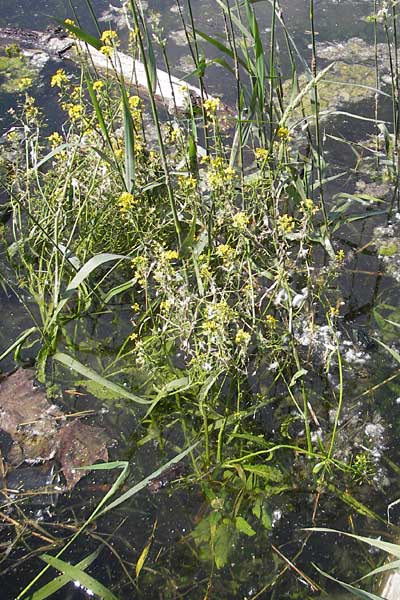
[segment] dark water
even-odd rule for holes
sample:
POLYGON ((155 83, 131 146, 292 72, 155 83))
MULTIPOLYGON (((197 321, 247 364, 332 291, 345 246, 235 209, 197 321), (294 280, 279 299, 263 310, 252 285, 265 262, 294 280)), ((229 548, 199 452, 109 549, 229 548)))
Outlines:
MULTIPOLYGON (((186 598, 199 600, 205 596, 211 566, 189 552, 184 539, 201 517, 205 502, 194 483, 170 495, 168 487, 153 495, 147 490, 102 521, 63 556, 64 560, 75 563, 94 549, 115 530, 110 546, 106 547, 89 572, 109 587, 114 587, 119 598, 186 598), (151 552, 153 579, 147 577, 145 586, 129 583, 129 576, 134 579, 134 565, 149 538, 157 520, 157 532, 151 552), (175 580, 179 570, 180 593, 175 580), (125 564, 128 576, 120 566, 125 564)), ((271 540, 291 558, 298 549, 298 529, 308 525, 312 500, 306 490, 299 489, 294 497, 279 496, 271 499, 270 512, 276 516, 273 530, 269 537, 240 541, 230 565, 220 573, 214 582, 212 598, 250 599, 262 588, 267 572, 274 568, 272 557, 262 553, 271 540), (223 583, 237 581, 236 592, 223 583)), ((352 335, 373 334, 376 327, 373 317, 373 310, 386 311, 388 305, 398 307, 398 287, 390 277, 377 275, 382 266, 373 254, 355 252, 354 258, 346 267, 340 281, 341 294, 347 309, 343 327, 352 330, 352 335)), ((140 448, 137 443, 142 434, 135 411, 123 404, 107 406, 94 399, 77 397, 68 402, 68 410, 94 409, 98 414, 92 421, 104 427, 116 442, 111 451, 112 459, 128 459, 132 465, 129 483, 137 482, 172 456, 154 443, 140 448)), ((372 42, 372 26, 364 19, 374 8, 371 0, 321 0, 314 2, 318 41, 338 42, 356 36, 372 42)), ((12 3, 0 0, 0 27, 14 25, 41 30, 54 23, 54 18, 75 17, 67 1, 38 2, 27 0, 12 3)), ((50 522, 56 535, 63 536, 62 523, 66 520, 73 524, 73 516, 86 517, 105 494, 102 485, 113 480, 109 474, 102 477, 87 476, 69 499, 60 499, 57 509, 40 516, 44 525, 50 522)), ((393 443, 399 432, 397 399, 400 393, 394 380, 390 388, 383 386, 363 398, 369 418, 380 418, 385 430, 385 454, 395 462, 399 455, 393 443)), ((160 12, 165 36, 169 38, 169 53, 177 76, 187 75, 192 69, 174 1, 148 1, 149 9, 160 12)), ((337 191, 355 192, 359 181, 370 181, 368 175, 352 170, 356 161, 350 148, 327 138, 325 147, 332 174, 344 172, 341 177, 327 184, 326 191, 332 204, 337 191)), ((129 317, 118 319, 106 314, 81 325, 80 338, 102 340, 101 346, 89 348, 88 355, 100 353, 106 361, 116 353, 129 325, 129 317)), ((313 560, 327 570, 339 562, 347 569, 359 558, 353 547, 335 539, 320 536, 297 563, 314 578, 310 564, 313 560)), ((283 0, 281 4, 286 24, 299 50, 309 63, 311 59, 309 5, 305 0, 283 0)), ((7 316, 0 329, 0 354, 31 322, 12 291, 0 289, 0 313, 7 316)), ((13 565, 8 559, 0 567, 4 600, 11 600, 41 568, 42 562, 36 558, 13 565)), ((60 118, 56 108, 56 93, 47 86, 51 75, 61 65, 51 60, 43 69, 34 93, 51 123, 60 118)), ((324 134, 361 141, 373 126, 342 115, 331 119, 324 127, 324 134)), ((198 28, 216 36, 223 28, 223 21, 215 3, 201 0, 194 4, 194 15, 198 28)), ((232 80, 218 66, 211 66, 207 72, 207 84, 211 92, 220 94, 226 103, 234 104, 235 92, 232 80)), ((351 224, 343 234, 342 247, 351 252, 367 243, 377 220, 351 224)), ((378 486, 362 500, 382 515, 388 502, 396 498, 399 487, 391 472, 391 480, 383 492, 378 486)), ((344 504, 337 513, 337 502, 332 498, 332 509, 328 498, 324 502, 324 513, 320 518, 328 527, 349 528, 349 510, 344 504)), ((258 597, 267 600, 305 598, 303 583, 290 580, 280 587, 277 596, 268 591, 258 597)), ((374 345, 369 351, 377 374, 371 385, 390 376, 394 367, 374 345)), ((16 96, 2 92, 0 96, 0 136, 13 121, 6 111, 17 103, 16 96)), ((269 2, 260 2, 257 6, 260 28, 268 45, 271 11, 269 2)), ((50 597, 77 600, 89 597, 89 592, 70 584, 50 597)), ((73 3, 82 26, 94 32, 94 25, 84 3, 73 3)), ((350 111, 367 116, 373 116, 373 97, 350 107, 350 111)), ((365 388, 360 367, 360 381, 347 387, 351 401, 365 388)), ((99 0, 92 2, 98 18, 110 13, 108 2, 99 0)), ((61 381, 63 389, 74 388, 75 381, 72 376, 61 381)), ((366 525, 353 511, 352 522, 362 528, 366 525)), ((38 510, 27 508, 27 513, 33 520, 38 518, 38 510)), ((284 56, 284 39, 281 31, 278 38, 284 56)), ((344 598, 339 592, 331 592, 330 599, 344 598)), ((13 365, 11 359, 2 366, 4 372, 13 365)), ((34 539, 31 550, 36 550, 41 541, 34 539)), ((214 56, 213 51, 204 46, 207 56, 214 56)), ((31 356, 26 352, 26 361, 34 357, 34 347, 31 356)), ((379 536, 380 529, 368 532, 379 536)), ((101 25, 109 27, 106 19, 101 25)))

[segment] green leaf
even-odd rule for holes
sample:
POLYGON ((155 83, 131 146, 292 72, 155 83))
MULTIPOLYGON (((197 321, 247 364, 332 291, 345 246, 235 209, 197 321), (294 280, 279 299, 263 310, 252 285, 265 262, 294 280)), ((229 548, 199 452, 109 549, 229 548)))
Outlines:
POLYGON ((232 545, 232 539, 233 529, 231 523, 222 522, 217 528, 215 533, 214 540, 213 548, 214 552, 214 558, 215 564, 218 569, 223 568, 227 563, 229 555, 232 545))
POLYGON ((145 27, 146 40, 147 46, 147 50, 146 57, 143 59, 147 61, 148 67, 149 78, 150 88, 153 95, 156 92, 157 86, 157 71, 156 60, 153 47, 152 41, 147 27, 145 27))
POLYGON ((391 348, 379 340, 376 339, 375 341, 377 341, 382 347, 386 349, 397 362, 400 363, 400 353, 395 350, 396 349, 391 348))
POLYGON ((31 335, 37 331, 38 331, 38 327, 33 327, 31 328, 26 330, 13 342, 9 348, 4 351, 0 356, 0 361, 7 357, 12 351, 22 345, 26 339, 28 339, 31 335))
POLYGON ((247 472, 252 473, 262 478, 267 480, 269 482, 274 482, 279 483, 283 481, 283 476, 281 472, 278 468, 265 465, 249 465, 243 464, 243 469, 247 472))
POLYGON ((118 260, 126 260, 131 258, 127 256, 109 253, 101 253, 91 258, 84 264, 71 281, 67 287, 66 292, 70 292, 78 288, 96 268, 102 265, 107 262, 118 260))
POLYGON ((78 567, 65 562, 62 560, 46 554, 44 554, 39 557, 46 563, 65 574, 71 581, 77 581, 84 587, 90 590, 103 600, 119 600, 114 594, 98 581, 86 573, 78 567))
POLYGON ((255 536, 256 532, 244 518, 240 516, 237 516, 235 520, 235 525, 237 530, 242 533, 250 537, 255 536))
POLYGON ((53 358, 67 367, 86 377, 101 386, 110 390, 120 397, 126 398, 140 404, 151 404, 151 401, 143 398, 131 393, 123 387, 110 381, 90 368, 84 365, 77 360, 64 353, 59 353, 54 354, 53 358))
POLYGON ((64 28, 75 35, 78 39, 86 43, 87 43, 99 51, 102 46, 102 42, 97 38, 89 34, 78 26, 67 23, 66 24, 64 20, 56 19, 59 24, 64 28))
POLYGON ((320 569, 314 564, 313 565, 317 571, 329 579, 335 582, 354 595, 360 598, 368 600, 385 600, 384 598, 357 588, 334 578, 320 569))
MULTIPOLYGON (((31 600, 44 600, 54 594, 65 585, 70 582, 70 577, 67 575, 62 575, 57 577, 50 582, 46 584, 38 590, 32 594, 31 600)), ((83 571, 97 558, 101 551, 103 547, 99 547, 98 549, 89 555, 81 561, 75 565, 78 568, 83 571)))
POLYGON ((166 463, 161 467, 155 471, 135 485, 121 496, 105 507, 99 514, 102 515, 112 509, 118 506, 130 498, 148 485, 152 480, 157 478, 166 470, 171 466, 179 462, 197 446, 199 442, 195 442, 197 443, 193 444, 185 450, 177 455, 172 459, 166 463))
POLYGON ((378 539, 370 538, 344 532, 328 528, 307 528, 306 531, 318 532, 327 533, 333 533, 343 535, 357 540, 367 544, 373 547, 384 551, 400 559, 400 545, 391 543, 378 539))

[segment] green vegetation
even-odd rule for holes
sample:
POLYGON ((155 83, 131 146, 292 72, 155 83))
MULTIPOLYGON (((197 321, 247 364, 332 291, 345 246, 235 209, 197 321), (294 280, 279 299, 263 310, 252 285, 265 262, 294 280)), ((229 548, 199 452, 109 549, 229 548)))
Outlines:
MULTIPOLYGON (((138 3, 130 0, 130 52, 144 63, 149 95, 143 97, 117 73, 117 63, 118 33, 106 28, 94 39, 69 21, 65 28, 109 58, 108 73, 95 74, 88 60, 77 77, 60 67, 50 80, 66 120, 58 130, 44 133, 45 118, 30 91, 22 90, 18 124, 7 133, 0 160, 11 218, 3 229, 3 249, 8 265, 3 285, 19 296, 33 322, 1 356, 19 363, 27 347, 35 352, 37 377, 44 385, 66 379, 106 403, 123 405, 138 422, 133 451, 156 448, 163 465, 147 477, 129 476, 129 460, 92 466, 94 474, 106 470, 120 474, 93 512, 78 518, 73 531, 61 528, 51 537, 39 531, 49 547, 29 546, 29 518, 19 506, 16 522, 27 523, 28 533, 16 530, 13 543, 26 546, 47 565, 20 593, 19 598, 48 598, 72 579, 102 598, 152 597, 162 587, 165 598, 308 598, 327 583, 301 556, 312 533, 298 530, 290 561, 274 546, 274 531, 284 511, 288 520, 302 502, 301 520, 307 527, 345 505, 352 528, 362 517, 383 527, 382 511, 369 503, 366 490, 378 491, 382 441, 365 431, 365 421, 379 428, 379 416, 369 404, 363 413, 357 401, 384 385, 375 372, 359 377, 374 340, 363 343, 343 325, 345 310, 338 281, 351 261, 343 242, 345 232, 376 217, 390 218, 398 208, 398 88, 393 85, 393 124, 389 127, 375 115, 376 139, 368 146, 380 177, 390 184, 394 194, 387 202, 368 195, 343 192, 328 200, 325 185, 333 180, 325 159, 320 111, 337 106, 331 103, 333 73, 351 77, 339 103, 363 100, 366 88, 377 88, 374 67, 318 64, 311 0, 312 68, 299 56, 274 0, 269 46, 259 32, 254 2, 215 2, 225 19, 226 41, 197 30, 189 3, 184 23, 203 98, 199 107, 183 84, 188 104, 186 114, 165 113, 156 98, 157 77, 155 57, 160 32, 147 26, 138 3), (182 490, 195 489, 201 505, 183 540, 176 571, 151 554, 158 524, 151 523, 146 540, 125 559, 112 549, 125 580, 108 584, 86 572, 109 544, 110 535, 95 531, 107 512, 119 540, 119 507, 184 458, 186 472, 176 477, 182 490), (236 84, 237 104, 230 110, 205 90, 208 63, 202 53, 203 43, 236 84), (284 84, 275 37, 279 25, 285 37, 292 71, 284 84), (90 553, 68 555, 82 535, 98 546, 90 553), (92 321, 102 317, 110 320, 113 334, 93 334, 92 321), (52 567, 62 575, 44 583, 41 576, 52 567), (202 574, 193 588, 193 562, 202 574)), ((381 351, 399 362, 399 355, 385 334, 396 310, 382 299, 383 317, 376 308, 376 325, 382 330, 381 351)), ((390 240, 378 247, 374 253, 388 258, 398 255, 398 242, 390 240)), ((359 554, 349 552, 345 573, 358 578, 359 554)), ((384 17, 384 32, 395 37, 395 4, 384 17)), ((397 81, 397 64, 392 64, 392 81, 397 81)), ((168 60, 163 44, 159 53, 168 60)))

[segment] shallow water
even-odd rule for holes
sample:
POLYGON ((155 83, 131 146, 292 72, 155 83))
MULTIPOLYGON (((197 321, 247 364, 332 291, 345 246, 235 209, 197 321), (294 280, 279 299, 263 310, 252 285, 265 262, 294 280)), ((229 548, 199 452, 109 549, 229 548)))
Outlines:
MULTIPOLYGON (((189 549, 186 536, 200 520, 205 502, 194 482, 172 494, 168 485, 155 495, 146 490, 100 523, 101 535, 105 537, 117 528, 112 548, 106 548, 90 573, 108 586, 114 586, 120 598, 199 598, 204 596, 210 567, 189 549), (125 562, 132 577, 137 558, 149 539, 155 521, 159 522, 152 552, 153 580, 148 578, 144 587, 128 587, 127 578, 121 570, 120 560, 125 562)), ((355 257, 346 264, 340 283, 346 313, 343 326, 352 330, 351 335, 374 334, 373 310, 387 314, 387 305, 398 306, 398 285, 389 277, 379 274, 382 266, 374 254, 358 253, 357 249, 369 240, 374 226, 381 220, 351 223, 343 234, 342 246, 355 257)), ((135 411, 123 402, 107 405, 87 395, 63 395, 63 401, 70 410, 94 409, 98 413, 93 422, 104 426, 116 443, 110 452, 113 459, 128 459, 131 464, 130 483, 139 481, 172 456, 169 452, 164 453, 156 442, 140 447, 137 442, 142 433, 135 411)), ((273 558, 262 554, 267 540, 261 537, 240 540, 229 565, 217 575, 212 596, 221 600, 251 598, 264 586, 266 572, 273 569, 273 558)), ((361 361, 348 381, 349 419, 358 411, 375 425, 382 423, 385 434, 375 439, 377 450, 396 462, 399 457, 393 442, 398 436, 399 391, 395 381, 388 387, 379 387, 375 393, 357 398, 366 388, 361 361)), ((373 26, 363 19, 374 9, 370 0, 320 0, 315 5, 319 42, 339 42, 355 35, 371 42, 373 26)), ((296 489, 292 494, 273 497, 269 508, 275 519, 269 538, 291 558, 298 549, 298 528, 309 525, 311 499, 307 489, 296 489)), ((100 355, 104 365, 114 356, 129 327, 128 307, 119 307, 121 317, 108 314, 80 324, 77 338, 82 342, 81 354, 92 365, 95 356, 100 355), (101 345, 85 344, 86 340, 101 340, 101 345)), ((72 15, 65 0, 35 3, 30 0, 19 0, 13 4, 0 0, 0 26, 15 25, 41 30, 53 22, 53 16, 63 19, 72 15)), ((343 567, 349 569, 360 558, 354 546, 328 536, 316 537, 296 564, 314 578, 310 563, 314 561, 327 571, 340 560, 343 567)), ((369 173, 350 171, 356 161, 350 148, 326 137, 326 154, 331 166, 331 174, 343 172, 342 176, 327 185, 326 191, 333 204, 335 193, 345 190, 352 193, 365 183, 370 183, 369 173)), ((73 513, 86 516, 104 494, 103 484, 113 480, 110 474, 103 478, 86 477, 71 498, 60 498, 55 516, 43 515, 44 522, 55 520, 61 524, 57 532, 61 536, 63 517, 71 521, 73 513)), ((149 8, 161 13, 165 35, 170 39, 169 50, 175 74, 183 76, 192 70, 173 1, 148 0, 149 8)), ((281 3, 285 21, 302 55, 310 62, 310 41, 308 3, 304 0, 285 0, 281 3)), ((31 322, 13 293, 0 290, 1 313, 9 315, 0 332, 0 354, 31 322)), ((11 560, 6 561, 3 575, 5 600, 12 599, 42 566, 38 558, 31 563, 14 566, 11 560)), ((357 527, 366 528, 365 520, 336 500, 333 496, 325 501, 319 524, 347 529, 350 518, 357 527)), ((341 115, 329 120, 325 126, 325 135, 362 141, 373 129, 372 125, 341 115)), ((42 71, 35 93, 50 122, 61 118, 56 111, 56 92, 49 91, 48 80, 58 65, 51 60, 42 71)), ((394 478, 383 486, 382 479, 368 491, 363 501, 377 512, 384 514, 387 502, 395 499, 399 487, 394 478)), ((375 345, 364 352, 370 356, 365 376, 372 387, 393 372, 393 365, 375 345)), ((195 17, 198 27, 212 35, 218 34, 223 22, 213 3, 207 0, 195 3, 195 17)), ((235 92, 229 77, 219 67, 213 66, 207 72, 207 83, 211 92, 220 94, 226 103, 234 106, 235 92)), ((278 585, 278 597, 267 590, 259 598, 305 598, 304 585, 292 575, 278 585)), ((65 560, 76 562, 98 546, 97 532, 92 530, 86 539, 81 538, 72 551, 63 556, 65 560)), ((12 122, 6 110, 15 104, 15 96, 3 93, 0 97, 0 136, 12 122)), ((90 597, 86 591, 71 584, 51 597, 75 600, 90 597)), ((268 2, 261 2, 257 8, 261 29, 267 40, 271 14, 268 2)), ((72 375, 59 370, 54 374, 62 388, 85 392, 72 375)), ((366 116, 373 116, 373 97, 349 107, 349 111, 366 116)), ((75 2, 82 26, 93 29, 89 13, 75 2)), ((99 0, 94 3, 97 16, 102 16, 109 6, 107 1, 99 0)), ((178 447, 182 442, 173 428, 168 436, 178 447)), ((260 427, 270 427, 267 414, 260 416, 260 427)), ((354 436, 365 422, 354 420, 354 436)), ((26 361, 34 358, 34 350, 23 353, 26 361)), ((9 358, 2 367, 4 372, 13 366, 9 358)), ((344 595, 332 592, 330 598, 338 600, 344 595)), ((33 519, 38 517, 37 511, 27 508, 33 519)), ((375 523, 370 522, 368 534, 374 533, 375 523)), ((213 51, 206 48, 207 56, 213 56, 213 51)), ((302 469, 301 460, 296 467, 302 469)), ((282 34, 279 38, 283 49, 282 34)))

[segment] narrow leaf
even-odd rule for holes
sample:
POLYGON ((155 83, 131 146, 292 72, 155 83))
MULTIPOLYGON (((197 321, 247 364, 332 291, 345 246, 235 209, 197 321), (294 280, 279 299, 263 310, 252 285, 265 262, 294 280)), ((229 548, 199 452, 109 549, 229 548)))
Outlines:
POLYGON ((130 257, 122 255, 107 253, 101 253, 89 259, 82 267, 74 277, 69 284, 66 290, 68 293, 78 288, 81 284, 90 274, 94 270, 99 266, 107 262, 124 259, 125 260, 130 259, 130 257))
POLYGON ((151 401, 146 400, 130 392, 123 387, 110 381, 93 370, 67 355, 59 352, 54 355, 53 358, 67 367, 110 390, 122 397, 126 398, 140 404, 151 404, 151 401))
POLYGON ((119 600, 116 596, 102 584, 79 568, 52 556, 47 554, 44 554, 39 557, 46 563, 65 574, 71 581, 78 581, 83 586, 98 596, 103 600, 119 600))

